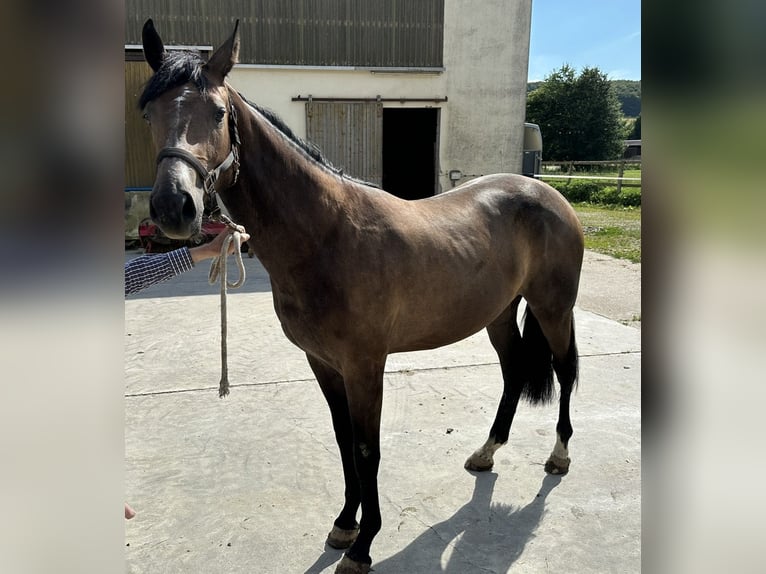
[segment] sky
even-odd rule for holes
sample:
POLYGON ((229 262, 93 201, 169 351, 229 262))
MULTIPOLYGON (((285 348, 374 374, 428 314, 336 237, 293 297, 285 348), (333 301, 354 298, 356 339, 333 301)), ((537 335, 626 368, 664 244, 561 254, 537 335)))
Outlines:
POLYGON ((578 73, 585 67, 596 67, 613 80, 641 80, 641 0, 532 0, 532 14, 528 81, 541 81, 552 72, 568 63, 578 73))

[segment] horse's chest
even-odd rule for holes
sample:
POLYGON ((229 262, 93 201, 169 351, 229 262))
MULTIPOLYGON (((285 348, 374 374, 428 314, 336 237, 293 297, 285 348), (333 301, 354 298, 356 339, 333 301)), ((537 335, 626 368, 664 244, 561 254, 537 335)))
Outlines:
POLYGON ((275 310, 287 338, 294 344, 306 352, 319 356, 324 355, 328 348, 337 337, 337 325, 343 324, 342 313, 338 304, 334 304, 325 297, 317 299, 297 298, 289 294, 274 292, 275 310))
POLYGON ((293 343, 304 350, 308 351, 309 342, 313 337, 310 336, 310 321, 301 313, 296 309, 286 305, 277 305, 275 309, 283 330, 288 339, 293 343))

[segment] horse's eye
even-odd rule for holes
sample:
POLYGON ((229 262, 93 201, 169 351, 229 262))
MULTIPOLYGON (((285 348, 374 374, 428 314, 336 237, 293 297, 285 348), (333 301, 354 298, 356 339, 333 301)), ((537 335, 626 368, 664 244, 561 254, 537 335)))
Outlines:
POLYGON ((225 108, 221 107, 216 110, 215 118, 216 122, 220 124, 225 116, 226 112, 225 108))
POLYGON ((142 116, 144 120, 148 123, 150 123, 150 118, 148 112, 144 112, 142 116))

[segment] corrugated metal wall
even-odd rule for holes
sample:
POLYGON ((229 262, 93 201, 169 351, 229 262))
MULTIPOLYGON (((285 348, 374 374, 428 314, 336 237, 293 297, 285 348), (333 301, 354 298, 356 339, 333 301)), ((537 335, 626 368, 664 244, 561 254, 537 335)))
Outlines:
POLYGON ((210 45, 217 47, 230 35, 235 20, 240 19, 242 39, 239 62, 257 64, 374 67, 441 67, 443 63, 443 40, 444 0, 252 0, 248 1, 192 0, 125 0, 126 44, 141 44, 141 29, 147 18, 152 18, 166 45, 210 45))
POLYGON ((381 102, 306 102, 306 113, 307 138, 318 147, 331 162, 350 176, 379 185, 382 183, 382 129, 383 107, 381 102))

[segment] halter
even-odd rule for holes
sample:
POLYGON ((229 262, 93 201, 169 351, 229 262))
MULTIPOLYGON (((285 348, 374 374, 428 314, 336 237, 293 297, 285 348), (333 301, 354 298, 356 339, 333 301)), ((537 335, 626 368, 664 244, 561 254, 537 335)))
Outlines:
POLYGON ((212 170, 207 170, 200 160, 187 150, 177 147, 165 147, 158 153, 156 162, 158 166, 163 159, 170 157, 179 158, 192 166, 202 179, 206 199, 213 196, 217 193, 215 185, 220 175, 228 170, 233 166, 235 171, 231 187, 236 183, 239 173, 239 152, 240 140, 237 125, 236 109, 232 106, 230 96, 228 105, 231 148, 229 154, 220 165, 212 170))

